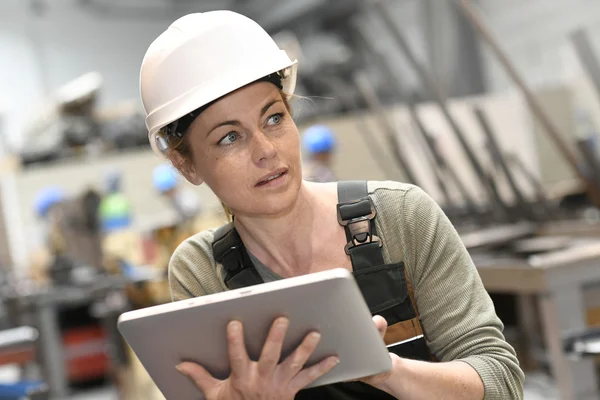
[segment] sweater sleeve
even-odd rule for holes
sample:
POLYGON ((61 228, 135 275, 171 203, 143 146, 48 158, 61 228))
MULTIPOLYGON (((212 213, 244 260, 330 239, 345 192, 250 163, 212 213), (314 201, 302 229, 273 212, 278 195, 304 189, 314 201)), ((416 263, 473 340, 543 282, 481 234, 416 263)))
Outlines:
POLYGON ((178 247, 171 257, 169 264, 169 282, 172 300, 177 301, 200 296, 205 294, 201 282, 197 280, 193 273, 192 267, 194 264, 189 244, 185 242, 178 247))
POLYGON ((415 298, 425 332, 432 352, 443 361, 457 360, 470 364, 481 377, 485 390, 485 400, 522 399, 524 375, 519 365, 514 349, 506 341, 503 335, 503 324, 496 315, 493 303, 482 283, 476 268, 454 227, 436 202, 417 186, 405 192, 401 223, 403 246, 405 250, 405 260, 412 274, 411 278, 415 291, 415 298))
POLYGON ((212 240, 212 231, 205 231, 187 239, 179 245, 171 257, 168 270, 169 274, 169 282, 172 300, 175 301, 201 296, 222 291, 227 289, 218 275, 215 262, 213 258, 211 246, 212 240))

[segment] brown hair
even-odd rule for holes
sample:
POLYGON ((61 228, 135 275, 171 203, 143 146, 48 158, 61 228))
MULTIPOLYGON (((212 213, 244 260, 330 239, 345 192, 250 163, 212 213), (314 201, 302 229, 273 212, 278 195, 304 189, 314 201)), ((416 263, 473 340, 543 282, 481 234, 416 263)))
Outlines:
MULTIPOLYGON (((193 156, 192 149, 190 144, 189 135, 185 134, 181 138, 173 137, 168 140, 168 145, 167 156, 178 170, 191 166, 193 156)), ((286 109, 292 116, 292 110, 289 101, 290 95, 287 94, 280 89, 279 91, 286 109)), ((228 207, 222 202, 221 204, 228 221, 231 222, 233 215, 228 207)))

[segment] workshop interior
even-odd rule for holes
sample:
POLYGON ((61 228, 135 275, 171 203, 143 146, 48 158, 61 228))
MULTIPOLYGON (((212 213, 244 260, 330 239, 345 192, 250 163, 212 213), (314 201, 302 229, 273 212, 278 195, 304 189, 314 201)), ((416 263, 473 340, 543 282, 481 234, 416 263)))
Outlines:
MULTIPOLYGON (((525 376, 525 400, 600 398, 600 3, 587 0, 1 0, 0 5, 0 399, 52 400, 57 399, 165 399, 116 328, 122 313, 170 302, 168 265, 171 254, 189 235, 228 223, 220 202, 206 185, 193 186, 150 149, 139 88, 140 64, 150 43, 176 19, 190 13, 223 9, 236 11, 257 21, 298 64, 297 87, 291 106, 300 134, 317 125, 334 134, 329 155, 315 160, 327 163, 336 180, 394 180, 418 185, 440 205, 459 232, 504 325, 504 335, 516 351, 525 376)), ((305 165, 315 161, 310 146, 302 148, 305 165)))

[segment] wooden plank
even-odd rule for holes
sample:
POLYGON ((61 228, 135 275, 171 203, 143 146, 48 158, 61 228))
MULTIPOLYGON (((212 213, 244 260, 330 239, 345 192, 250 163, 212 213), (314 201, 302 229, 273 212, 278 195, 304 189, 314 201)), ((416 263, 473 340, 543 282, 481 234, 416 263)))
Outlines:
POLYGON ((524 268, 508 264, 502 265, 501 264, 478 267, 479 274, 486 289, 490 292, 524 294, 532 294, 544 291, 547 287, 543 271, 528 267, 524 268))

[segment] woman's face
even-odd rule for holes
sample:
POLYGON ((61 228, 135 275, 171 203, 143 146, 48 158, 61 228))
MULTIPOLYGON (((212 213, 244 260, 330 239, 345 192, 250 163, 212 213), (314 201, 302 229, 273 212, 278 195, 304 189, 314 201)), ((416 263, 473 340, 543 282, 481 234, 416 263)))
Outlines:
POLYGON ((299 136, 297 128, 288 111, 277 87, 269 82, 258 82, 235 91, 209 107, 194 120, 188 132, 193 157, 192 162, 192 172, 188 174, 188 178, 192 183, 199 184, 205 182, 231 210, 236 215, 266 216, 284 213, 294 205, 302 182, 299 136))

